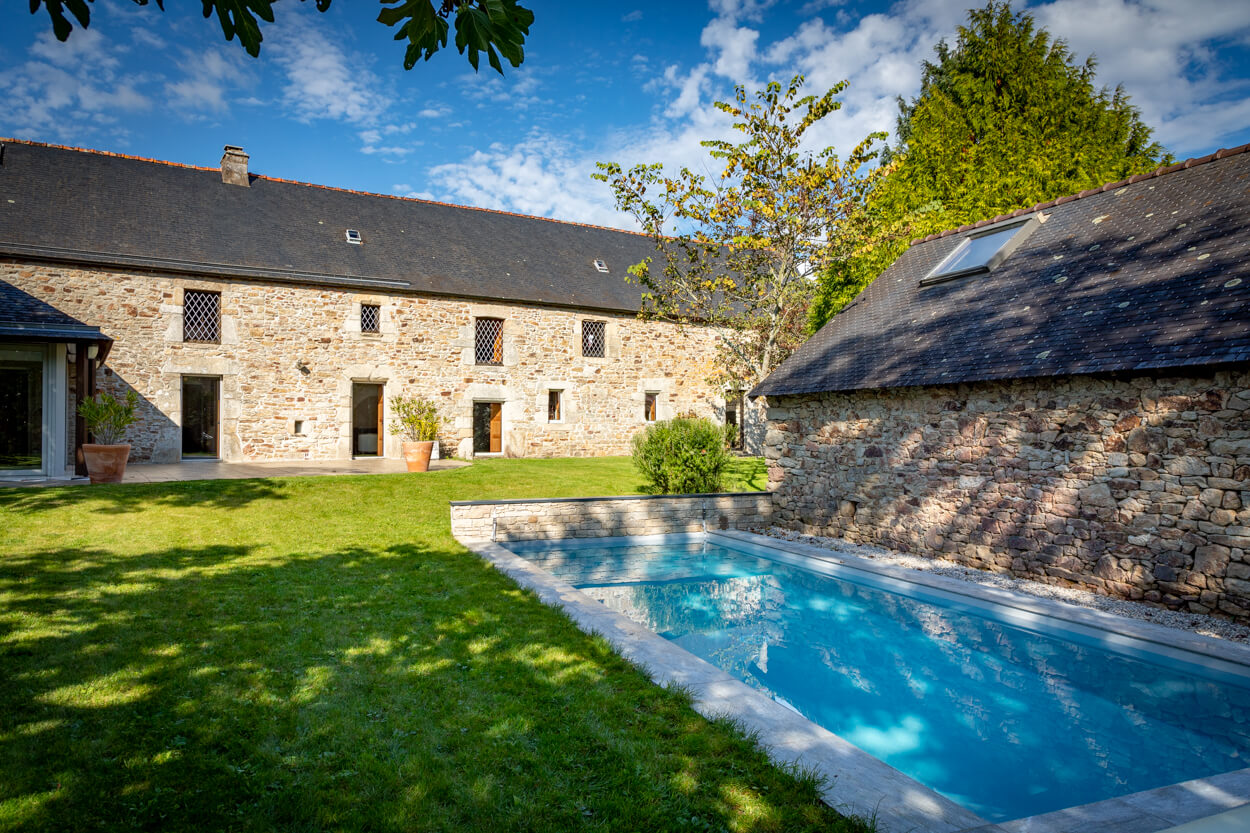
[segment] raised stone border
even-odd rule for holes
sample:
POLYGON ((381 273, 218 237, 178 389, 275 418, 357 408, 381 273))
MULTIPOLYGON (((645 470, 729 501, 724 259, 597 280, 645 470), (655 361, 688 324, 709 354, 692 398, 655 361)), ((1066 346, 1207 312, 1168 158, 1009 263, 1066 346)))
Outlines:
POLYGON ((772 496, 768 491, 690 495, 656 495, 451 502, 451 524, 453 535, 462 540, 518 541, 539 539, 622 536, 701 532, 711 529, 761 529, 770 525, 772 514, 772 496))
MULTIPOLYGON (((465 545, 524 587, 533 590, 544 603, 559 608, 584 631, 601 634, 626 658, 642 667, 658 685, 682 685, 692 694, 696 711, 708 717, 729 716, 755 732, 774 761, 814 767, 830 779, 823 797, 840 811, 875 817, 882 833, 1072 833, 1154 833, 1236 808, 1241 814, 1250 803, 1250 768, 995 825, 991 824, 692 654, 603 605, 493 541, 457 538, 465 545)), ((1223 667, 1236 666, 1250 676, 1250 647, 1223 643, 1156 625, 991 588, 971 585, 941 576, 924 575, 805 545, 737 532, 713 533, 709 537, 725 537, 740 544, 769 549, 791 561, 813 559, 824 564, 823 572, 847 567, 957 595, 970 602, 1010 608, 1025 617, 1047 616, 1066 628, 1110 630, 1114 640, 1144 640, 1166 650, 1192 651, 1223 667)), ((658 536, 632 536, 639 542, 658 540, 658 536)))

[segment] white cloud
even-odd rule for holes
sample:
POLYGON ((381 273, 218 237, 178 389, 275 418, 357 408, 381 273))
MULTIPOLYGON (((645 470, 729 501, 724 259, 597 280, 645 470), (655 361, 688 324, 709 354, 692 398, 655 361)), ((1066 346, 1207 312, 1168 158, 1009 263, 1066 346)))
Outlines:
POLYGON ((759 32, 749 28, 737 26, 732 20, 720 16, 705 26, 701 36, 701 45, 718 53, 711 67, 711 71, 734 82, 749 84, 750 67, 756 56, 756 44, 759 38, 759 32))
POLYGON ((325 35, 326 27, 308 18, 309 13, 293 8, 287 10, 281 25, 270 26, 266 31, 266 48, 285 74, 284 100, 298 120, 330 119, 360 126, 373 126, 381 121, 389 102, 381 91, 383 86, 379 78, 369 71, 363 59, 348 53, 325 35))
POLYGON ((117 114, 143 111, 152 108, 152 99, 140 89, 149 78, 125 76, 120 71, 125 47, 109 40, 96 29, 77 30, 66 43, 57 42, 50 32, 41 33, 29 50, 32 59, 0 74, 0 91, 5 101, 4 113, 0 117, 3 131, 15 136, 75 143, 90 143, 93 137, 103 133, 116 141, 124 139, 125 131, 119 127, 117 114))
MULTIPOLYGON (((812 15, 840 4, 833 0, 812 0, 789 34, 762 43, 759 27, 743 25, 771 13, 772 0, 710 0, 711 18, 699 37, 706 56, 696 63, 668 65, 661 76, 639 81, 642 88, 658 99, 652 123, 598 139, 590 149, 578 148, 549 135, 537 134, 517 147, 491 146, 458 163, 434 167, 429 180, 439 199, 628 228, 631 221, 614 210, 607 186, 589 180, 595 161, 658 162, 711 175, 718 173, 699 141, 731 135, 727 120, 710 106, 715 99, 728 100, 735 81, 756 89, 766 80, 786 81, 797 73, 807 76, 807 91, 818 95, 846 78, 851 84, 840 98, 844 107, 813 127, 807 135, 812 148, 834 147, 843 158, 870 132, 894 130, 898 97, 911 98, 919 92, 922 62, 931 59, 938 40, 955 41, 957 27, 966 21, 968 0, 902 0, 886 12, 853 18, 841 7, 834 23, 812 15)), ((1180 156, 1209 150, 1222 136, 1250 125, 1250 82, 1228 80, 1212 52, 1215 44, 1250 41, 1250 5, 1213 0, 1195 0, 1182 4, 1161 0, 1054 0, 1029 7, 1040 25, 1070 44, 1079 61, 1096 52, 1099 82, 1111 86, 1121 82, 1161 141, 1180 156)), ((483 97, 500 97, 502 91, 487 84, 483 97)))
POLYGON ((1080 60, 1093 52, 1098 62, 1097 79, 1112 88, 1119 82, 1140 109, 1146 123, 1157 128, 1155 137, 1182 156, 1208 149, 1212 142, 1250 124, 1250 83, 1225 79, 1211 48, 1216 42, 1240 40, 1243 44, 1250 33, 1250 6, 1218 0, 1188 0, 1184 4, 1152 0, 1134 3, 1117 0, 1056 0, 1034 10, 1039 23, 1067 41, 1080 60))
POLYGON ((626 23, 637 22, 643 19, 643 12, 640 10, 634 10, 621 17, 621 21, 626 23))
POLYGON ((234 50, 227 52, 222 46, 214 49, 196 53, 185 52, 182 65, 193 68, 184 78, 165 84, 166 100, 173 105, 191 113, 199 115, 208 112, 217 113, 224 112, 231 97, 233 87, 248 85, 253 79, 251 74, 242 64, 243 59, 234 50))

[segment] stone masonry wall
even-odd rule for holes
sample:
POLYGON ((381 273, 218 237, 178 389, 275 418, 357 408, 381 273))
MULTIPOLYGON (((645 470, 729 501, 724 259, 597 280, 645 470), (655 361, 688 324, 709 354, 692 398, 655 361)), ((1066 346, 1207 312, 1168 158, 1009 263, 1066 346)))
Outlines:
POLYGON ((766 492, 680 496, 647 496, 484 502, 452 502, 451 507, 452 534, 460 540, 528 540, 557 538, 598 537, 701 532, 705 529, 751 529, 765 527, 771 522, 772 496, 766 492))
POLYGON ((770 402, 767 453, 777 524, 810 534, 829 535, 1128 598, 1250 621, 1250 371, 1244 367, 1185 378, 1147 376, 1125 379, 1078 377, 776 398, 770 402))
MULTIPOLYGON (((385 399, 401 392, 431 398, 449 420, 441 440, 445 454, 472 435, 472 402, 503 402, 503 452, 510 456, 585 456, 628 453, 630 437, 644 425, 644 398, 657 391, 659 419, 687 411, 723 419, 724 392, 706 383, 714 356, 712 331, 637 320, 630 316, 257 281, 211 280, 116 270, 109 271, 9 261, 0 263, 0 278, 116 339, 98 382, 99 390, 116 392, 133 387, 143 399, 140 418, 129 434, 133 461, 173 461, 181 456, 181 378, 185 375, 217 376, 221 381, 221 457, 227 460, 345 459, 351 456, 351 383, 383 382, 385 399), (221 292, 221 344, 182 342, 183 291, 189 289, 221 292), (474 317, 504 318, 503 366, 476 365, 474 359, 474 317), (606 321, 606 358, 581 356, 581 321, 606 321), (381 333, 360 332, 360 304, 381 306, 381 333), (548 422, 548 390, 562 390, 562 420, 548 422)), ((385 456, 399 456, 398 439, 384 437, 385 456)))

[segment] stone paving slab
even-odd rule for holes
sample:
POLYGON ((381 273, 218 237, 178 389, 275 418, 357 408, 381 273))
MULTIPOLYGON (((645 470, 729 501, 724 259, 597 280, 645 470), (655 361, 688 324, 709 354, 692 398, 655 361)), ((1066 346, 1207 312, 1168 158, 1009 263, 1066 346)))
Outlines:
MULTIPOLYGON (((124 475, 123 483, 148 483, 204 480, 401 473, 407 471, 404 460, 384 458, 364 458, 351 460, 260 462, 240 463, 215 460, 189 460, 173 463, 129 464, 124 475)), ((27 479, 0 480, 0 486, 30 486, 85 485, 89 483, 88 478, 56 479, 34 477, 27 479)), ((443 471, 470 465, 466 460, 437 460, 430 463, 430 472, 443 471)))

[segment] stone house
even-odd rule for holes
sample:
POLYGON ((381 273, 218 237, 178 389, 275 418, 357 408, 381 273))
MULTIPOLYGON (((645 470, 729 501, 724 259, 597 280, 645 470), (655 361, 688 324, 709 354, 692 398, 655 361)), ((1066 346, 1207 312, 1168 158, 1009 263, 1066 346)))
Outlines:
POLYGON ((247 154, 228 146, 219 169, 172 164, 101 152, 6 140, 0 143, 0 474, 65 475, 85 427, 74 418, 76 400, 94 389, 138 391, 141 418, 130 432, 133 462, 215 457, 228 461, 342 459, 357 456, 399 456, 399 443, 388 432, 391 396, 402 393, 431 398, 448 420, 440 446, 464 454, 583 456, 628 453, 630 438, 649 421, 687 412, 746 423, 742 397, 707 383, 714 359, 714 331, 639 320, 640 288, 624 281, 627 267, 654 252, 646 236, 606 228, 297 183, 249 173, 247 154))
POLYGON ((768 398, 766 448, 777 522, 807 533, 833 536, 1188 610, 1250 620, 1250 156, 1247 145, 918 240, 850 305, 750 393, 768 398))

